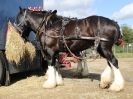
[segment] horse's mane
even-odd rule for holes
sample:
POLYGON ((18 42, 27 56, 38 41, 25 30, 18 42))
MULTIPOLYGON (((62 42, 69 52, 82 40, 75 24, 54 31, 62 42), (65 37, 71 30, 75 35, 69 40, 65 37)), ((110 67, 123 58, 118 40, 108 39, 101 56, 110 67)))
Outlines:
POLYGON ((42 15, 48 13, 52 12, 50 11, 52 10, 33 10, 26 8, 22 8, 23 12, 26 10, 27 12, 38 15, 42 15))
POLYGON ((33 11, 28 9, 29 12, 36 14, 45 14, 50 12, 52 11, 45 11, 47 10, 39 11, 33 11))

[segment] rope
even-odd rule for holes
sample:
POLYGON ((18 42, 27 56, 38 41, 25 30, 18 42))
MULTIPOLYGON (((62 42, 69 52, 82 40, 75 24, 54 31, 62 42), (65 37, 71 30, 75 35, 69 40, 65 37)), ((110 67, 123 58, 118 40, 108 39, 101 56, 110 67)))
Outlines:
POLYGON ((38 28, 37 29, 37 36, 36 37, 40 44, 40 50, 43 58, 45 61, 45 55, 43 45, 40 39, 40 35, 42 27, 45 25, 46 27, 48 19, 47 21, 46 19, 48 16, 48 14, 44 16, 38 28))
POLYGON ((62 39, 63 37, 63 41, 69 53, 75 58, 81 60, 86 60, 88 62, 92 62, 96 60, 97 58, 96 56, 93 60, 89 61, 86 59, 90 59, 88 57, 84 57, 84 58, 76 56, 69 48, 67 44, 66 45, 66 41, 63 34, 62 39))

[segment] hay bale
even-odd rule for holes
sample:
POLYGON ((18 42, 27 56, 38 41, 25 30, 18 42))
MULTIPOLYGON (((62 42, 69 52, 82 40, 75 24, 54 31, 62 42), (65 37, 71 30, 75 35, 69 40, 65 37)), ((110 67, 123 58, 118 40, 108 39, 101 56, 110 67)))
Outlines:
POLYGON ((36 50, 32 43, 26 42, 25 45, 25 55, 28 56, 30 61, 32 61, 34 58, 36 54, 36 50))
POLYGON ((7 60, 11 62, 15 62, 17 64, 19 63, 21 59, 28 55, 29 55, 29 57, 31 60, 31 62, 34 58, 36 54, 36 51, 34 46, 30 43, 25 43, 24 40, 12 24, 11 22, 8 22, 7 36, 6 41, 5 52, 7 60))
POLYGON ((14 28, 11 22, 8 22, 7 36, 6 40, 6 44, 5 48, 6 50, 5 51, 7 60, 9 61, 13 61, 18 64, 23 56, 24 56, 25 48, 24 44, 25 45, 24 41, 21 37, 19 33, 18 34, 15 28, 14 28))

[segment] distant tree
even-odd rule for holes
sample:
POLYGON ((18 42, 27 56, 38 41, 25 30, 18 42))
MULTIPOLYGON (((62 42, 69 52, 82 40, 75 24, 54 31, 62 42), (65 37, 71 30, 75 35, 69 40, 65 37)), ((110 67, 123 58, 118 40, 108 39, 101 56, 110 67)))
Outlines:
POLYGON ((122 31, 124 39, 126 43, 133 43, 133 29, 129 26, 124 24, 124 25, 121 26, 122 31))

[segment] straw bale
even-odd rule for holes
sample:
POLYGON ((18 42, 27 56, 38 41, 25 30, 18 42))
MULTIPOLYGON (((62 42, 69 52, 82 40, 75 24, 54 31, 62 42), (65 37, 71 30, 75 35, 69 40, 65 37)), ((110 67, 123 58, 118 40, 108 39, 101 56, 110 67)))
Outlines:
POLYGON ((16 64, 20 63, 20 60, 24 58, 26 56, 28 56, 26 55, 27 53, 30 59, 31 59, 31 62, 33 60, 36 54, 36 52, 35 48, 30 42, 26 42, 26 44, 24 40, 12 24, 11 22, 8 22, 8 26, 7 33, 6 41, 5 52, 7 60, 11 62, 15 62, 16 64))

